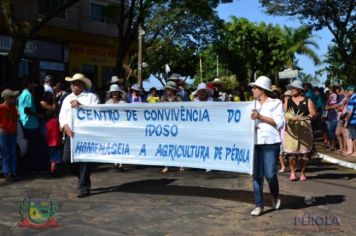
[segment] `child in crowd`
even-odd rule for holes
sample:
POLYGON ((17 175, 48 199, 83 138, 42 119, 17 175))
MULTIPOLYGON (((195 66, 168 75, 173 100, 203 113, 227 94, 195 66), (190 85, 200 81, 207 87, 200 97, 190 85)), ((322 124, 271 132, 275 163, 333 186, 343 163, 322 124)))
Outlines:
POLYGON ((49 148, 50 162, 50 175, 54 177, 58 175, 57 169, 57 164, 63 163, 62 162, 62 152, 60 140, 60 135, 59 122, 55 111, 50 111, 50 109, 47 113, 48 120, 46 123, 46 140, 49 148))

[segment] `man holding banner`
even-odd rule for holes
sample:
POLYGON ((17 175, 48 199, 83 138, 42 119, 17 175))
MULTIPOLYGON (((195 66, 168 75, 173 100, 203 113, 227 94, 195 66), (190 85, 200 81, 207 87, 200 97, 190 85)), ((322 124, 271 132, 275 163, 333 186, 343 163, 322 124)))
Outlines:
POLYGON ((279 185, 277 175, 277 160, 279 155, 281 142, 280 131, 284 124, 284 115, 282 103, 279 99, 274 99, 270 98, 271 93, 271 80, 265 76, 261 76, 253 83, 251 83, 254 99, 256 99, 255 108, 252 112, 251 119, 256 120, 256 133, 255 150, 253 172, 253 188, 256 207, 249 213, 254 216, 258 216, 262 214, 264 205, 263 194, 263 185, 264 177, 267 179, 271 194, 273 198, 272 207, 276 210, 280 208, 281 202, 279 198, 279 185))
MULTIPOLYGON (((59 118, 60 127, 65 131, 66 137, 64 148, 64 153, 63 158, 66 163, 70 162, 71 156, 71 140, 74 136, 72 124, 72 109, 80 106, 81 105, 92 105, 99 104, 99 99, 95 94, 85 91, 86 89, 90 89, 92 85, 91 80, 87 78, 82 74, 78 73, 71 77, 66 77, 65 80, 71 83, 71 89, 72 93, 67 96, 64 100, 60 111, 59 118)), ((79 171, 78 175, 79 183, 79 188, 80 192, 78 196, 80 198, 90 195, 90 189, 91 185, 90 176, 90 163, 81 162, 79 165, 79 171)))

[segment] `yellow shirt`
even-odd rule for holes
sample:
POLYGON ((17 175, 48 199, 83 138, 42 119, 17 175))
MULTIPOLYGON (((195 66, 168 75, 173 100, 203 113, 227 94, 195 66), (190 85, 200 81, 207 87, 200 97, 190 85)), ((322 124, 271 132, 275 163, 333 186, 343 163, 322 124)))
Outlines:
POLYGON ((160 101, 158 100, 160 100, 158 96, 155 96, 149 95, 146 100, 148 103, 156 103, 160 101))
POLYGON ((234 96, 234 102, 240 102, 241 101, 239 96, 234 96))

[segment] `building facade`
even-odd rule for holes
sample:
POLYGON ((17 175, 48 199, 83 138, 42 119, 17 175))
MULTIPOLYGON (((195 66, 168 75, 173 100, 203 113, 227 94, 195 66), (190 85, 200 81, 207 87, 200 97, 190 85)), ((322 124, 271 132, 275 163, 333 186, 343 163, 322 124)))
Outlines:
MULTIPOLYGON (((120 1, 108 0, 80 0, 78 3, 67 9, 61 14, 54 18, 36 34, 34 38, 27 42, 26 48, 20 66, 19 76, 25 75, 31 77, 33 81, 41 82, 46 74, 53 74, 58 82, 62 82, 65 76, 72 75, 77 72, 82 72, 91 79, 95 88, 100 88, 106 85, 111 76, 113 75, 116 61, 117 35, 118 35, 116 26, 105 22, 103 14, 104 9, 107 5, 117 3, 120 1)), ((16 15, 22 19, 35 19, 39 20, 51 9, 58 3, 58 0, 34 0, 28 1, 14 0, 16 15)), ((0 22, 0 74, 1 78, 0 83, 5 80, 6 70, 6 57, 11 47, 12 39, 6 32, 3 18, 0 16, 2 20, 0 22)))

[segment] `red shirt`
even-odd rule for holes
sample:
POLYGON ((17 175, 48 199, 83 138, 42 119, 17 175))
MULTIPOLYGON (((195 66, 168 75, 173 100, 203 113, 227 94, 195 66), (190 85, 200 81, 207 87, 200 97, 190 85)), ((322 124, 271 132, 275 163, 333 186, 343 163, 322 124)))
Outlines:
POLYGON ((4 131, 9 134, 14 134, 16 133, 17 123, 18 117, 19 117, 17 108, 15 106, 4 103, 2 104, 0 104, 0 129, 6 130, 4 131))
POLYGON ((57 118, 51 118, 46 124, 46 140, 49 147, 55 147, 60 146, 60 136, 59 123, 57 118))

